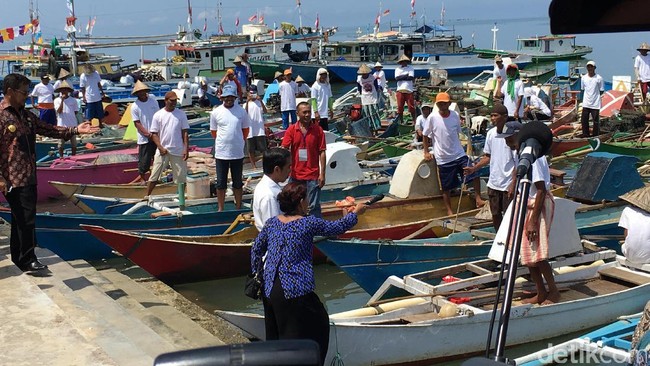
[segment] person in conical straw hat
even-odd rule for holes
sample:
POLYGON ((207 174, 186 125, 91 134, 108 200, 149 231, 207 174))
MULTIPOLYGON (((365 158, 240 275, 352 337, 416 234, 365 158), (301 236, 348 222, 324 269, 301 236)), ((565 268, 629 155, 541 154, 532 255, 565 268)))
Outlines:
MULTIPOLYGON (((61 94, 55 100, 54 98, 53 104, 56 115, 57 126, 72 128, 77 127, 77 115, 79 108, 76 98, 70 97, 74 89, 67 81, 62 80, 58 87, 54 91, 61 94)), ((70 138, 71 150, 72 155, 76 155, 77 147, 76 135, 70 138)), ((65 141, 65 139, 61 139, 58 144, 59 157, 63 157, 65 141)))
POLYGON ((138 97, 131 107, 131 117, 136 128, 138 137, 137 140, 139 154, 138 155, 138 169, 139 177, 137 181, 144 184, 147 180, 146 174, 150 171, 151 164, 157 149, 157 146, 153 140, 150 130, 154 114, 160 109, 157 102, 153 96, 149 94, 151 89, 148 85, 141 81, 137 81, 133 88, 132 95, 138 97))
POLYGON ((62 81, 67 79, 71 74, 65 69, 63 68, 62 67, 59 71, 58 75, 56 77, 57 80, 55 82, 53 86, 56 93, 56 90, 59 86, 62 81))
POLYGON ((309 86, 306 84, 304 79, 299 75, 298 75, 295 80, 297 86, 296 91, 296 97, 299 98, 310 98, 311 94, 311 90, 309 86))
POLYGON ((641 90, 642 98, 642 102, 645 104, 647 100, 648 86, 650 82, 650 55, 647 54, 650 50, 650 45, 644 41, 636 50, 640 52, 635 58, 634 65, 636 78, 638 83, 641 90))
POLYGON ((372 75, 370 75, 371 70, 369 66, 363 63, 358 70, 357 85, 357 89, 360 95, 361 95, 362 109, 363 116, 370 119, 373 130, 378 130, 381 126, 381 120, 378 107, 378 80, 372 75))
POLYGON ((619 226, 625 229, 625 241, 621 248, 624 255, 630 262, 642 264, 650 263, 650 186, 645 186, 620 196, 621 199, 631 204, 631 206, 625 207, 621 214, 619 222, 619 226))
POLYGON ((414 90, 415 70, 410 64, 410 58, 405 55, 401 55, 398 60, 400 66, 395 68, 395 79, 397 82, 396 94, 397 106, 397 114, 400 120, 403 121, 403 116, 404 106, 406 103, 413 120, 416 120, 416 113, 414 97, 414 90))

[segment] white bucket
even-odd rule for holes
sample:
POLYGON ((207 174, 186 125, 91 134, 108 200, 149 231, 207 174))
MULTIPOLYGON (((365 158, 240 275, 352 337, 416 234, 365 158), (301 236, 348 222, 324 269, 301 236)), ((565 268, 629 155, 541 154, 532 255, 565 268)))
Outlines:
POLYGON ((208 173, 204 172, 199 172, 197 173, 192 173, 187 175, 187 182, 186 189, 187 197, 191 199, 204 198, 210 198, 210 179, 208 173))

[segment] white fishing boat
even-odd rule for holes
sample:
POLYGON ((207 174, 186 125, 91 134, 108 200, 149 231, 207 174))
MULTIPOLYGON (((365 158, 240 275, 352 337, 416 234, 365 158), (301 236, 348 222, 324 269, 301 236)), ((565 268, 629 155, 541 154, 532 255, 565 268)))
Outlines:
MULTIPOLYGON (((403 277, 390 277, 370 300, 366 307, 342 313, 330 315, 330 342, 326 365, 338 356, 347 365, 395 365, 430 362, 467 356, 484 350, 496 291, 494 287, 499 274, 499 262, 487 259, 403 277), (390 302, 380 302, 381 295, 393 289, 404 289, 411 296, 390 302), (446 276, 462 277, 449 282, 441 280, 446 276)), ((580 252, 555 258, 551 263, 561 295, 558 303, 543 306, 527 304, 520 302, 524 289, 534 289, 533 283, 525 278, 529 270, 525 267, 517 268, 518 277, 510 319, 507 342, 508 346, 550 338, 563 334, 583 330, 613 321, 622 314, 641 311, 650 297, 650 274, 642 269, 631 267, 627 261, 611 250, 601 250, 592 243, 583 241, 583 248, 580 252)), ((263 315, 217 310, 217 314, 242 329, 253 338, 265 339, 263 315)))

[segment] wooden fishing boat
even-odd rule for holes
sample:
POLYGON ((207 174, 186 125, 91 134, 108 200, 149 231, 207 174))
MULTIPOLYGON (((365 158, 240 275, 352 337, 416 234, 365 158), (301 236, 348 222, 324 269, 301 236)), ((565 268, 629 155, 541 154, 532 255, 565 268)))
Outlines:
MULTIPOLYGON (((554 156, 558 156, 566 152, 583 147, 589 145, 589 140, 592 138, 582 138, 574 137, 568 138, 558 137, 554 137, 553 141, 551 146, 550 155, 554 156)), ((597 136, 601 141, 607 141, 612 138, 615 132, 607 132, 597 136)))
POLYGON ((554 107, 554 113, 553 118, 548 127, 552 130, 558 128, 558 127, 575 121, 577 117, 577 108, 578 104, 577 99, 572 98, 560 106, 554 107))
MULTIPOLYGON (((491 221, 481 220, 474 218, 475 210, 461 216, 456 228, 460 231, 443 237, 443 231, 438 238, 414 240, 361 240, 356 238, 347 240, 328 240, 317 243, 317 247, 333 262, 368 293, 373 294, 385 280, 392 275, 401 277, 411 273, 416 273, 485 257, 489 251, 495 234, 491 221)), ((557 214, 554 219, 570 222, 576 226, 580 235, 603 239, 599 245, 615 249, 621 248, 615 237, 622 236, 622 229, 617 226, 624 203, 619 202, 578 207, 576 203, 563 199, 556 199, 556 213, 562 207, 569 211, 566 218, 560 218, 557 214)), ((443 217, 433 221, 440 221, 438 226, 442 227, 445 223, 448 230, 454 226, 454 217, 443 217)))
POLYGON ((589 143, 594 151, 611 153, 615 154, 632 156, 638 158, 640 162, 644 162, 650 159, 650 143, 647 142, 643 143, 638 143, 634 141, 608 142, 604 142, 599 139, 590 139, 589 143))
MULTIPOLYGON (((72 200, 75 194, 80 194, 101 197, 126 198, 141 199, 146 195, 147 189, 146 185, 128 184, 94 184, 72 183, 55 181, 48 182, 61 193, 61 195, 72 200)), ((177 192, 177 185, 172 183, 164 183, 156 185, 154 189, 154 194, 172 194, 177 192)))
MULTIPOLYGON (((326 365, 338 356, 347 365, 383 365, 428 364, 484 351, 496 291, 495 284, 499 269, 498 263, 488 259, 463 264, 399 278, 391 276, 365 307, 347 312, 330 315, 330 341, 326 365), (394 288, 408 291, 413 296, 385 303, 380 302, 381 294, 394 288), (452 282, 441 281, 446 276, 462 278, 452 282)), ((559 303, 541 306, 521 303, 522 290, 534 288, 532 282, 525 279, 528 274, 527 267, 517 267, 517 274, 521 278, 515 290, 508 331, 508 345, 515 345, 554 337, 559 335, 591 328, 614 320, 623 313, 640 312, 650 297, 650 274, 626 267, 624 259, 611 250, 600 250, 587 243, 582 255, 566 256, 550 262, 556 273, 555 277, 561 293, 559 303)), ((263 315, 216 310, 216 314, 240 328, 253 337, 266 339, 263 315)))

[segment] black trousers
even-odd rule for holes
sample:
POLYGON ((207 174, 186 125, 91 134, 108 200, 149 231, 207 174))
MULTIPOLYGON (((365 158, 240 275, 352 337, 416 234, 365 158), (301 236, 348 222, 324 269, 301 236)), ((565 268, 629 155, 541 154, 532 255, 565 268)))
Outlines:
POLYGON ((319 124, 323 130, 324 131, 329 131, 329 119, 327 118, 320 118, 319 124))
POLYGON ((150 170, 151 166, 157 147, 155 143, 151 140, 144 144, 138 145, 138 153, 139 157, 138 168, 138 172, 142 175, 146 174, 150 170))
POLYGON ((35 225, 36 215, 37 185, 31 185, 24 187, 14 188, 9 192, 4 195, 10 206, 12 215, 11 225, 10 248, 12 262, 21 267, 35 260, 36 256, 34 250, 36 246, 36 229, 35 225))
POLYGON ((300 339, 310 339, 316 341, 320 346, 321 364, 324 364, 328 349, 329 341, 329 317, 324 306, 314 292, 297 298, 286 299, 277 275, 269 298, 263 297, 265 319, 266 339, 271 340, 300 339))
POLYGON ((593 123, 592 136, 597 136, 600 134, 599 129, 599 109, 585 108, 583 106, 581 117, 582 133, 584 138, 590 136, 589 127, 589 116, 591 116, 593 123))

